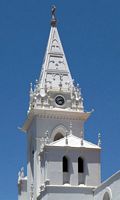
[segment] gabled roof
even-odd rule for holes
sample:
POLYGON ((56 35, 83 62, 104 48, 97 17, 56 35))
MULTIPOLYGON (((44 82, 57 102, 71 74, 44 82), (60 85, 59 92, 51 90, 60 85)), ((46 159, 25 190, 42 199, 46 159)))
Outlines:
POLYGON ((101 149, 99 146, 85 140, 82 140, 82 139, 75 136, 71 134, 66 137, 68 138, 65 137, 59 140, 53 142, 49 144, 47 144, 47 146, 51 146, 62 147, 68 146, 69 147, 75 147, 80 148, 78 147, 88 148, 97 149, 101 149), (66 144, 66 140, 67 138, 67 143, 66 144))

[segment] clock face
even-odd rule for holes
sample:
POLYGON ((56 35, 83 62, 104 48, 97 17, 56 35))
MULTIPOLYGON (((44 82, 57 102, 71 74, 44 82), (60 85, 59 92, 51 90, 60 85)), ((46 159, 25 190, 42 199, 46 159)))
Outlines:
POLYGON ((65 101, 63 97, 59 95, 59 97, 58 95, 55 99, 56 104, 60 105, 61 107, 65 102, 65 101))

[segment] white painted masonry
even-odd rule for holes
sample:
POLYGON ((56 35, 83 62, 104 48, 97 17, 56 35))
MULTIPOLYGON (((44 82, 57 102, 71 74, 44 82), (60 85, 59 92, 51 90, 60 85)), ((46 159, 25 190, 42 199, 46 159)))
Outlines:
POLYGON ((83 100, 79 85, 75 85, 71 75, 57 29, 57 22, 55 16, 55 7, 52 7, 52 13, 51 28, 49 38, 45 55, 39 80, 37 81, 34 90, 31 83, 30 92, 30 99, 28 113, 27 117, 22 128, 22 131, 27 133, 27 177, 24 176, 24 170, 22 167, 18 175, 18 200, 61 200, 75 200, 120 200, 120 172, 117 173, 110 178, 106 182, 101 183, 100 142, 100 136, 98 141, 98 145, 89 142, 84 139, 84 124, 90 116, 92 112, 84 112, 83 100))

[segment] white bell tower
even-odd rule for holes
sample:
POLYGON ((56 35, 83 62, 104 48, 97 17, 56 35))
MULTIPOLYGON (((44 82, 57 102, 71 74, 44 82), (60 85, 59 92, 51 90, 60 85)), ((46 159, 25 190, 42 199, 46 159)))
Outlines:
POLYGON ((27 178, 23 175, 19 174, 19 200, 33 200, 46 199, 44 200, 63 199, 69 198, 72 200, 75 198, 79 200, 81 196, 83 199, 89 199, 92 194, 92 189, 99 185, 101 181, 100 174, 100 147, 85 140, 84 139, 84 123, 90 116, 91 112, 84 112, 83 99, 81 95, 80 89, 78 84, 75 86, 73 79, 72 79, 57 29, 57 21, 55 15, 56 6, 52 6, 52 11, 51 28, 47 46, 45 55, 39 80, 37 81, 34 90, 31 83, 30 94, 30 100, 27 118, 22 128, 23 131, 27 133, 27 178))

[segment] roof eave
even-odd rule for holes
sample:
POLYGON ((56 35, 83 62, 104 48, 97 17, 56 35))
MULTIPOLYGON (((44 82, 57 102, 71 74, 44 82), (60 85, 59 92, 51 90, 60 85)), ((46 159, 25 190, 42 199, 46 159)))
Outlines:
POLYGON ((35 109, 30 112, 27 117, 27 118, 24 123, 21 129, 23 132, 27 132, 32 121, 35 116, 55 118, 75 120, 75 119, 78 120, 86 121, 90 116, 92 112, 93 111, 89 112, 86 112, 74 111, 62 109, 53 109, 53 108, 51 109, 47 108, 49 109, 39 108, 41 109, 35 109))

